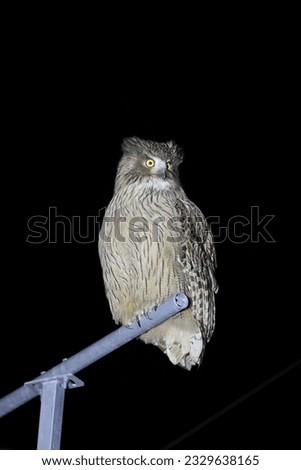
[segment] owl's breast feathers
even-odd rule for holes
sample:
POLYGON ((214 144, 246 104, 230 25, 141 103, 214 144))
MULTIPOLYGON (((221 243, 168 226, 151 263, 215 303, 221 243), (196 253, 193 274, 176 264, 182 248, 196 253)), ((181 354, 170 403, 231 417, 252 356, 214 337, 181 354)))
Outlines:
POLYGON ((190 299, 190 305, 188 309, 141 336, 144 341, 159 346, 174 364, 179 364, 188 369, 195 364, 199 364, 204 353, 206 341, 210 340, 215 324, 215 301, 214 294, 217 289, 214 273, 216 263, 211 231, 201 211, 186 196, 181 187, 163 191, 158 188, 143 187, 137 189, 138 185, 132 188, 128 186, 116 192, 107 209, 103 222, 99 240, 99 250, 106 292, 115 322, 126 324, 177 292, 184 291, 190 299))

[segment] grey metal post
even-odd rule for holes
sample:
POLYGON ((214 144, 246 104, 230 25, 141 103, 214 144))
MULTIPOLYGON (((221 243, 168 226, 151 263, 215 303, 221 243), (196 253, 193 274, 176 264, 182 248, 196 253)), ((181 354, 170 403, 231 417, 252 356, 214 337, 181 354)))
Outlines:
POLYGON ((57 450, 60 449, 61 432, 62 426, 65 391, 65 389, 59 380, 55 379, 44 382, 42 386, 41 397, 41 404, 39 426, 38 442, 37 449, 42 450, 53 449, 57 450))
POLYGON ((123 326, 64 361, 36 378, 31 382, 25 384, 18 389, 0 399, 0 417, 2 417, 30 400, 41 393, 41 388, 33 385, 52 379, 64 378, 70 388, 70 382, 72 387, 79 386, 75 377, 74 380, 68 379, 68 375, 73 374, 83 369, 135 338, 156 326, 187 307, 189 302, 187 296, 183 293, 178 293, 168 299, 157 308, 152 310, 148 315, 143 315, 139 320, 139 324, 136 320, 129 326, 123 326))
POLYGON ((60 444, 62 428, 65 391, 66 388, 71 388, 80 387, 84 385, 82 381, 70 373, 60 377, 46 378, 44 380, 44 374, 42 374, 40 379, 25 383, 25 386, 36 388, 41 396, 41 404, 39 424, 38 439, 37 450, 56 450, 60 449, 60 444))

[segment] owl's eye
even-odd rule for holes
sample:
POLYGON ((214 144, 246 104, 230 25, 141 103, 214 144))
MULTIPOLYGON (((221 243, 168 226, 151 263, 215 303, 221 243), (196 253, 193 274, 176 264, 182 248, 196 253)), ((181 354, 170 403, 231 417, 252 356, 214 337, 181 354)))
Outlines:
POLYGON ((145 163, 148 168, 150 168, 154 167, 155 163, 156 162, 152 159, 147 159, 145 162, 145 163))
POLYGON ((168 162, 166 164, 167 169, 170 170, 171 168, 171 164, 172 163, 168 162))

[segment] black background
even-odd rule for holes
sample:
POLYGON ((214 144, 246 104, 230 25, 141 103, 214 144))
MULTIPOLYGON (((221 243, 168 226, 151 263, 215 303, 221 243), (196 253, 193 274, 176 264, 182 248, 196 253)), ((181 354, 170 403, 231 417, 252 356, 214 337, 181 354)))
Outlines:
MULTIPOLYGON (((183 449, 225 449, 298 448, 296 426, 300 419, 300 367, 295 367, 206 425, 202 423, 292 364, 300 358, 300 334, 294 323, 295 311, 289 308, 291 280, 286 264, 290 254, 283 200, 283 170, 287 147, 285 112, 286 96, 281 91, 278 60, 270 48, 234 47, 219 46, 211 57, 200 52, 193 60, 194 68, 183 52, 173 59, 167 50, 162 65, 146 56, 138 65, 132 49, 127 51, 128 65, 121 64, 112 52, 111 61, 117 71, 109 75, 101 51, 66 42, 54 48, 50 40, 40 47, 36 38, 21 50, 12 95, 14 99, 9 122, 13 131, 9 160, 12 165, 9 193, 18 194, 6 216, 4 253, 9 255, 3 266, 5 281, 1 328, 1 372, 0 397, 4 395, 115 329, 104 293, 96 239, 90 238, 91 243, 64 243, 60 225, 57 243, 28 244, 28 219, 37 215, 48 217, 49 207, 57 207, 57 214, 69 217, 79 216, 81 221, 93 216, 111 200, 122 138, 133 135, 159 141, 173 138, 185 149, 185 159, 181 167, 181 181, 187 194, 207 216, 219 216, 221 228, 233 217, 240 215, 250 219, 251 207, 258 207, 260 219, 268 214, 275 215, 267 227, 275 242, 267 243, 263 238, 238 244, 228 238, 216 244, 218 263, 217 327, 200 368, 188 372, 172 365, 158 349, 135 340, 78 374, 86 386, 66 394, 62 449, 158 449, 169 447, 183 449), (180 437, 197 426, 201 427, 184 439, 180 437)), ((1 419, 0 448, 35 449, 40 401, 36 399, 1 419)), ((216 224, 212 228, 217 238, 219 228, 216 224)), ((244 229, 250 235, 250 225, 244 229)))

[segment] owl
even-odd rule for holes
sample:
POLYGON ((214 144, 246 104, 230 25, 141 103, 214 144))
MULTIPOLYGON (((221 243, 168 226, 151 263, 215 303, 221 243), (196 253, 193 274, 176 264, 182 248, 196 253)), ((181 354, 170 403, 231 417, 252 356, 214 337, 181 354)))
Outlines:
POLYGON ((99 236, 99 252, 106 294, 115 323, 127 325, 178 292, 184 292, 189 298, 189 307, 139 337, 143 342, 155 345, 167 355, 172 364, 179 365, 188 370, 202 361, 206 344, 211 338, 215 325, 215 294, 217 290, 217 283, 215 278, 216 258, 212 234, 201 210, 186 196, 179 179, 179 167, 184 157, 182 148, 173 141, 160 143, 135 137, 123 139, 122 148, 123 154, 118 166, 113 197, 106 210, 99 236))

